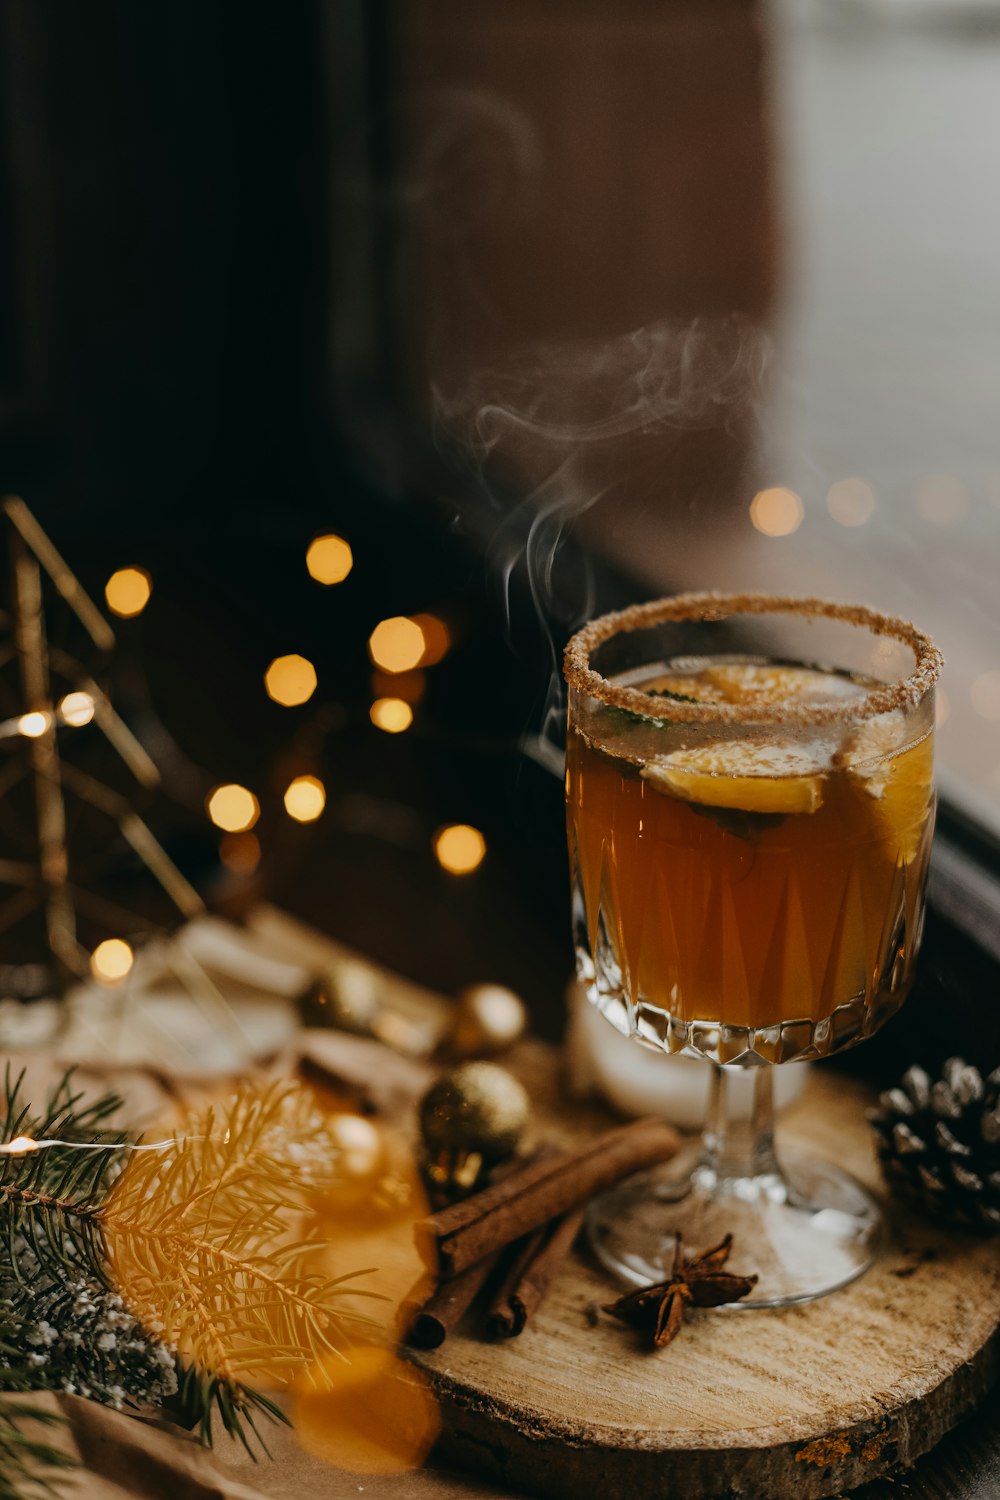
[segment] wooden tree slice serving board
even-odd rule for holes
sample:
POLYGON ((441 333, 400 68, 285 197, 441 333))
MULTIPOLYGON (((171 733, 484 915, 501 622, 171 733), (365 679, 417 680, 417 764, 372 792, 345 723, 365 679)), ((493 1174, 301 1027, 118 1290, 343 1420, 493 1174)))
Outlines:
MULTIPOLYGON (((448 1457, 548 1500, 599 1494, 603 1500, 784 1500, 831 1496, 915 1461, 976 1405, 1000 1372, 1000 1243, 918 1222, 889 1205, 893 1233, 878 1264, 852 1286, 809 1305, 781 1310, 704 1311, 691 1314, 674 1345, 648 1353, 632 1332, 603 1313, 592 1327, 593 1306, 613 1299, 616 1289, 579 1246, 560 1273, 546 1301, 519 1338, 498 1344, 482 1342, 467 1322, 437 1350, 410 1356, 425 1369, 442 1404, 448 1457)), ((779 1141, 836 1159, 876 1191, 882 1190, 864 1112, 871 1098, 859 1084, 816 1066, 804 1095, 780 1118, 779 1141)), ((540 1133, 576 1141, 609 1123, 592 1109, 562 1103, 552 1051, 536 1045, 519 1048, 514 1063, 537 1105, 540 1133)))

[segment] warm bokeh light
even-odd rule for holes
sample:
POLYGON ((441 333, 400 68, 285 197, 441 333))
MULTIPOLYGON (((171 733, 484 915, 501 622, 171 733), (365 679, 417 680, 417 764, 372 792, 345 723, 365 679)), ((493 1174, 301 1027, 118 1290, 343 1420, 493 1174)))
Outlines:
POLYGON ((794 492, 784 487, 773 487, 762 490, 756 494, 750 506, 750 516, 753 526, 764 535, 775 537, 789 535, 798 529, 804 517, 803 500, 794 492))
POLYGON ((372 1180, 384 1164, 385 1146, 381 1129, 370 1120, 354 1112, 340 1112, 330 1118, 326 1127, 334 1154, 338 1180, 329 1189, 342 1204, 343 1199, 339 1190, 346 1184, 363 1185, 363 1191, 367 1194, 371 1192, 372 1180))
POLYGON ((93 952, 90 959, 91 972, 96 979, 106 983, 116 983, 125 978, 132 968, 134 960, 133 950, 128 943, 121 939, 111 938, 101 942, 93 952))
POLYGON ((393 697, 383 697, 372 703, 370 710, 370 719, 375 726, 388 733, 397 734, 409 728, 413 721, 413 710, 404 699, 393 697))
POLYGON ((423 1463, 441 1431, 441 1415, 428 1378, 418 1367, 386 1348, 354 1344, 347 1359, 326 1358, 321 1369, 309 1369, 293 1386, 292 1409, 296 1434, 305 1449, 327 1463, 356 1474, 394 1474, 414 1470, 423 1463))
POLYGON ((249 831, 226 833, 220 842, 219 853, 220 860, 225 867, 233 873, 239 875, 248 875, 257 869, 261 858, 261 845, 256 835, 249 831))
POLYGON ((445 622, 435 615, 422 613, 412 616, 413 621, 420 629, 424 638, 424 648, 419 664, 423 666, 431 666, 441 661, 448 651, 452 643, 450 633, 445 622))
POLYGON ((949 719, 951 711, 950 700, 944 690, 939 687, 935 689, 935 729, 941 729, 949 719))
POLYGON ((478 868, 486 854, 486 842, 482 833, 471 825, 457 824, 444 826, 434 835, 434 852, 443 869, 453 874, 468 874, 478 868))
POLYGON ((376 666, 390 673, 405 672, 417 666, 423 659, 426 647, 424 632, 415 620, 405 616, 397 616, 382 621, 371 634, 368 644, 369 655, 376 666))
POLYGON ((38 738, 46 732, 51 722, 51 716, 48 712, 32 711, 21 716, 17 722, 17 727, 20 734, 28 738, 38 738))
POLYGON ((396 674, 375 670, 371 675, 371 687, 374 698, 387 697, 401 698, 410 705, 418 704, 426 692, 426 676, 423 671, 413 670, 396 674))
POLYGON ((10 1142, 5 1144, 2 1148, 4 1154, 13 1155, 21 1155, 39 1149, 37 1142, 32 1138, 21 1135, 13 1138, 10 1142))
POLYGON ((965 488, 957 478, 946 474, 934 474, 926 477, 917 485, 914 495, 915 504, 921 516, 927 521, 935 525, 952 525, 962 519, 967 507, 967 494, 965 488))
POLYGON ((323 782, 313 775, 302 775, 294 779, 286 789, 283 800, 286 811, 294 820, 303 823, 313 822, 321 816, 326 804, 326 794, 323 782))
POLYGON ((294 653, 275 658, 270 664, 264 678, 266 690, 271 699, 282 706, 298 706, 308 701, 315 691, 317 684, 317 676, 313 664, 302 656, 294 653))
POLYGON ((73 727, 81 727, 91 722, 95 713, 95 706, 93 698, 89 693, 82 691, 66 694, 58 705, 59 713, 64 722, 73 727))
POLYGON ((353 554, 350 545, 342 538, 333 533, 314 538, 307 551, 306 560, 307 571, 315 581, 328 586, 342 582, 349 574, 353 566, 353 554))
POLYGON ((213 824, 226 832, 240 833, 251 829, 258 820, 260 809, 256 796, 246 788, 238 784, 223 784, 213 789, 206 801, 207 812, 213 824))
POLYGON ((977 676, 971 685, 971 700, 974 711, 982 717, 991 721, 1000 721, 1000 670, 989 670, 977 676))
POLYGON ((859 478, 849 478, 838 481, 831 485, 826 498, 827 508, 832 518, 840 524, 849 527, 866 525, 874 513, 876 503, 874 491, 867 482, 859 478))
POLYGON ((152 592, 151 576, 142 568, 131 566, 114 571, 105 587, 105 599, 110 610, 119 617, 130 618, 137 616, 146 607, 152 592))

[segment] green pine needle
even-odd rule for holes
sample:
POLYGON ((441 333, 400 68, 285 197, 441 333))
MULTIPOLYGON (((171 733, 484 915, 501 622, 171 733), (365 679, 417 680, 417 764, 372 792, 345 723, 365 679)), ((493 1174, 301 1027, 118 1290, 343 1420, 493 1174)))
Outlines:
MULTIPOLYGON (((90 1101, 72 1087, 72 1073, 66 1073, 39 1114, 23 1098, 24 1073, 14 1078, 7 1064, 1 1097, 0 1141, 6 1143, 19 1136, 101 1146, 89 1152, 59 1146, 0 1157, 0 1375, 0 1391, 85 1388, 82 1384, 67 1385, 66 1370, 44 1352, 36 1358, 37 1328, 42 1324, 57 1332, 72 1326, 82 1288, 89 1306, 120 1306, 109 1272, 108 1247, 101 1212, 128 1159, 129 1137, 107 1124, 123 1102, 112 1092, 90 1101)), ((284 1423, 288 1419, 272 1401, 241 1381, 175 1357, 178 1391, 166 1404, 206 1444, 211 1444, 213 1415, 217 1413, 225 1431, 253 1454, 255 1445, 267 1452, 254 1420, 259 1414, 284 1423)), ((49 1424, 60 1419, 22 1403, 0 1404, 0 1500, 31 1500, 56 1493, 48 1473, 72 1465, 73 1461, 29 1434, 31 1423, 49 1424)), ((114 1378, 112 1359, 87 1349, 107 1383, 114 1378)))

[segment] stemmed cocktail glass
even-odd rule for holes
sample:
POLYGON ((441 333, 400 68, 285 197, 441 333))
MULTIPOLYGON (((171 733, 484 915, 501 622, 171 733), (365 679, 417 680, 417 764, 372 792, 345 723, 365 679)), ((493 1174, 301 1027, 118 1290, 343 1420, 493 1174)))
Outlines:
POLYGON ((705 1134, 686 1159, 634 1178, 593 1203, 588 1227, 594 1252, 623 1281, 637 1286, 666 1276, 678 1231, 690 1247, 735 1234, 741 1264, 760 1273, 757 1293, 742 1305, 775 1306, 810 1300, 852 1280, 871 1263, 880 1235, 880 1213, 870 1193, 831 1161, 775 1156, 771 1065, 827 1056, 869 1037, 899 1008, 909 988, 920 940, 933 817, 933 696, 942 658, 928 638, 909 624, 865 608, 757 595, 689 594, 595 619, 572 639, 565 655, 570 692, 567 791, 577 964, 591 1000, 616 1028, 650 1049, 701 1056, 715 1065, 705 1134), (734 1119, 727 1102, 734 1069, 754 1070, 751 1118, 734 1119))

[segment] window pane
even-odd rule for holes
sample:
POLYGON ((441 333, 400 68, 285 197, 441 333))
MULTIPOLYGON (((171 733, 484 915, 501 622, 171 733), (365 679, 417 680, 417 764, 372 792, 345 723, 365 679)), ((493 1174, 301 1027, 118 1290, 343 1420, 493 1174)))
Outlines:
MULTIPOLYGON (((445 496, 503 578, 528 557, 536 600, 564 634, 602 600, 552 560, 570 533, 620 566, 637 594, 691 587, 769 587, 865 602, 915 619, 939 639, 947 657, 939 746, 946 789, 1000 827, 1000 602, 994 576, 1000 529, 1000 453, 995 438, 1000 372, 1000 195, 994 190, 1000 122, 1000 7, 931 0, 722 0, 709 6, 517 1, 494 8, 431 0, 401 6, 394 96, 393 259, 383 292, 395 305, 397 389, 424 447, 410 473, 445 496), (539 523, 500 523, 519 497, 539 523)), ((348 284, 340 304, 360 305, 348 284)))
POLYGON ((995 6, 903 5, 874 2, 849 8, 822 3, 786 7, 779 20, 775 52, 780 148, 789 237, 783 324, 769 430, 769 473, 802 495, 805 521, 794 537, 757 544, 780 555, 767 569, 809 589, 869 599, 916 619, 934 634, 947 654, 938 746, 945 787, 1000 825, 1000 448, 996 442, 1000 382, 1000 196, 996 191, 996 142, 1000 136, 1000 33, 995 6))

